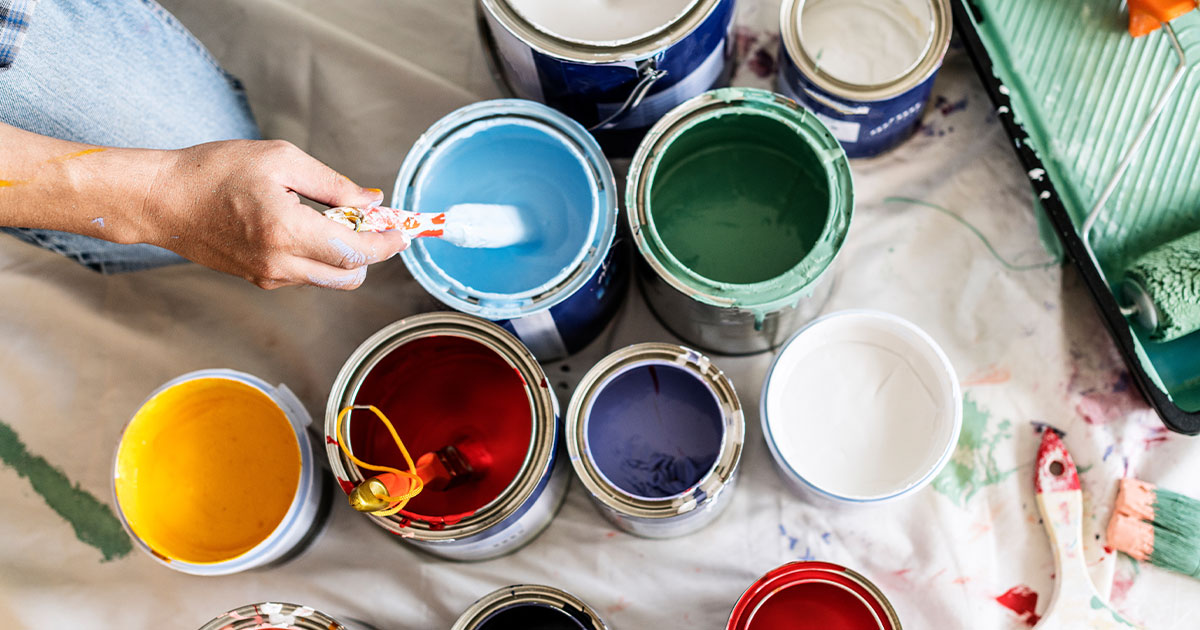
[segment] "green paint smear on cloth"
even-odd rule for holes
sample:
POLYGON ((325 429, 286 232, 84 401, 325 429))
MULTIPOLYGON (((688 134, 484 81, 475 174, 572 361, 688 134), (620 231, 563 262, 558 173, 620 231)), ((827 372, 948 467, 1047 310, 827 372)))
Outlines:
POLYGON ((42 457, 29 453, 15 431, 7 424, 0 422, 0 460, 30 482, 33 488, 49 506, 72 526, 78 539, 100 551, 105 561, 123 557, 132 551, 132 542, 110 507, 96 498, 77 484, 73 485, 65 475, 42 457))
POLYGON ((963 423, 959 441, 952 459, 932 483, 934 489, 962 507, 978 492, 984 488, 1002 482, 1017 469, 1001 471, 996 461, 995 450, 1001 442, 1012 437, 1010 421, 1004 420, 989 432, 989 414, 984 410, 967 393, 963 400, 963 423))

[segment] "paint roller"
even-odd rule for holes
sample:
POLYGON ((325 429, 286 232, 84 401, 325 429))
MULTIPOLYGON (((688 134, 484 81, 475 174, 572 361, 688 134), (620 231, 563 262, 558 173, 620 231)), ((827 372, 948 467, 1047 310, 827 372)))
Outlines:
MULTIPOLYGON (((424 454, 417 459, 414 472, 422 480, 424 491, 446 491, 470 482, 477 481, 487 474, 493 462, 491 454, 479 441, 469 438, 461 438, 454 443, 436 451, 424 454)), ((410 491, 411 483, 407 478, 392 472, 384 472, 357 485, 349 495, 349 501, 355 510, 362 512, 376 512, 388 509, 393 503, 388 498, 406 494, 410 491)))
MULTIPOLYGON (((1148 333, 1151 340, 1162 342, 1171 341, 1200 330, 1200 232, 1193 232, 1145 252, 1126 267, 1121 286, 1121 295, 1126 304, 1121 311, 1148 333)), ((1098 271, 1100 266, 1093 249, 1090 234, 1101 212, 1122 179, 1136 154, 1189 69, 1185 53, 1169 21, 1197 7, 1196 0, 1129 0, 1130 32, 1135 38, 1144 35, 1162 26, 1179 61, 1167 87, 1156 103, 1085 221, 1082 231, 1084 244, 1098 271)))
POLYGON ((444 212, 414 212, 379 206, 366 208, 338 207, 325 211, 323 216, 359 232, 377 232, 402 230, 411 238, 436 237, 453 245, 466 248, 503 248, 534 241, 534 230, 529 226, 516 205, 467 203, 452 206, 444 212))

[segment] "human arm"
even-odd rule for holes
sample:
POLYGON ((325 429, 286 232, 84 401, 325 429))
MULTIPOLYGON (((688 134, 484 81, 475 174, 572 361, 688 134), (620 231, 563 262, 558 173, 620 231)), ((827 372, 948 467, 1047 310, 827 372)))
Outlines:
POLYGON ((220 141, 172 151, 97 147, 37 135, 0 123, 0 225, 68 231, 120 243, 147 243, 170 249, 193 261, 244 278, 264 288, 308 284, 343 289, 357 288, 365 278, 367 265, 386 259, 407 247, 408 240, 400 231, 378 234, 356 233, 332 222, 300 203, 300 196, 331 206, 365 206, 383 200, 381 191, 363 189, 286 141, 220 141))

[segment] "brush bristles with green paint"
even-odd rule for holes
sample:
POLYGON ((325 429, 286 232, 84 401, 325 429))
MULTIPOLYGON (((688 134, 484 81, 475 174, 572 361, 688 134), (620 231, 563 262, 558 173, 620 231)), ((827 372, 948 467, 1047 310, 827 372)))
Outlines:
POLYGON ((1109 546, 1139 560, 1200 579, 1200 501, 1138 480, 1125 479, 1121 481, 1115 510, 1107 532, 1109 546))

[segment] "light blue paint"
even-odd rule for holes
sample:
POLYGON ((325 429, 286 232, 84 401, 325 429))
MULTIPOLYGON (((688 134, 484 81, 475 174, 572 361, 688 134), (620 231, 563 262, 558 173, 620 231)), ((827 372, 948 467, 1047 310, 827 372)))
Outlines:
POLYGON ((307 279, 310 284, 324 288, 339 289, 359 285, 365 280, 366 268, 363 267, 345 275, 331 278, 322 278, 308 274, 307 279))
POLYGON ((536 234, 530 242, 502 249, 471 249, 456 247, 435 239, 423 239, 412 245, 414 250, 424 249, 432 263, 463 290, 497 299, 538 294, 562 282, 587 255, 590 243, 594 240, 600 216, 598 191, 587 161, 560 133, 543 124, 520 118, 476 121, 451 135, 431 153, 426 166, 416 182, 412 206, 406 209, 437 212, 459 203, 511 204, 519 208, 536 234))
POLYGON ((95 224, 102 228, 105 227, 105 221, 103 217, 95 217, 90 223, 95 224))
POLYGON ((359 266, 365 265, 367 261, 366 255, 350 246, 337 237, 329 239, 329 243, 334 246, 340 256, 350 265, 359 266))

